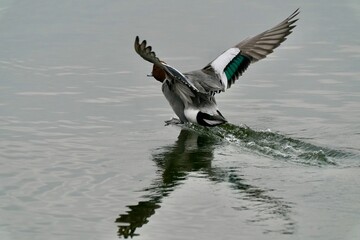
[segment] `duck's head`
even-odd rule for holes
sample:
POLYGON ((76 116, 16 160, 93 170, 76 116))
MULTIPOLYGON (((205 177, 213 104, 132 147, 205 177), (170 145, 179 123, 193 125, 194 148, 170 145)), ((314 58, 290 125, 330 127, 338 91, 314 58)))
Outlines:
POLYGON ((153 77, 158 81, 162 83, 166 78, 166 73, 164 69, 155 64, 154 63, 151 75, 147 75, 153 77))

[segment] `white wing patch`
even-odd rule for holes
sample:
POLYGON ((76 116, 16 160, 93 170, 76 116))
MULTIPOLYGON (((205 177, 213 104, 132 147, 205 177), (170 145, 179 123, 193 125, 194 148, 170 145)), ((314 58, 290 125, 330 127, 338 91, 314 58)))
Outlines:
POLYGON ((211 66, 219 76, 224 87, 224 92, 227 88, 228 84, 228 80, 224 71, 225 67, 230 63, 232 59, 238 55, 240 51, 240 49, 236 48, 231 48, 229 49, 223 53, 218 57, 210 64, 211 66))

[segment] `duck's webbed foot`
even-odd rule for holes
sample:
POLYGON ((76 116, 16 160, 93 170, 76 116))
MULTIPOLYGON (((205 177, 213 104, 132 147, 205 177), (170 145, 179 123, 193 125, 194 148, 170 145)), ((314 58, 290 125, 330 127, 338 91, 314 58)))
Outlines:
POLYGON ((176 118, 171 118, 170 120, 166 120, 165 122, 165 126, 172 125, 176 125, 183 124, 183 123, 180 119, 176 118))

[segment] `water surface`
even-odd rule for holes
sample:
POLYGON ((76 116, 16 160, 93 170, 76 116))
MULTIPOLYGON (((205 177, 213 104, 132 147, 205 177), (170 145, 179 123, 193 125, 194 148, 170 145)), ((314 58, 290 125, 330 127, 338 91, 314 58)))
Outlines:
POLYGON ((360 164, 360 94, 359 70, 360 48, 359 35, 360 7, 357 1, 303 1, 300 5, 278 0, 271 3, 264 1, 207 1, 202 3, 157 1, 109 1, 102 3, 95 1, 34 1, 8 0, 0 3, 0 239, 114 239, 130 237, 137 239, 344 239, 358 239, 360 235, 360 182, 359 178, 360 164), (173 113, 162 95, 159 83, 145 76, 151 71, 151 66, 134 53, 133 44, 136 35, 146 39, 161 58, 178 69, 188 71, 201 68, 227 48, 247 37, 265 30, 287 17, 298 7, 301 7, 300 20, 288 40, 268 58, 250 66, 238 82, 224 94, 217 95, 217 103, 230 124, 210 129, 194 126, 165 126, 164 121, 172 117, 173 113))

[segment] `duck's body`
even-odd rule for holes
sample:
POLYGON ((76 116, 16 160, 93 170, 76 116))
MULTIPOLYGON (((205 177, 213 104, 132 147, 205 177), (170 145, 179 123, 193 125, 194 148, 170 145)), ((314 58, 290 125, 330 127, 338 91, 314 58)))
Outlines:
POLYGON ((216 104, 215 97, 211 95, 199 92, 187 92, 190 90, 184 88, 182 83, 179 83, 170 79, 166 79, 162 85, 162 90, 164 95, 168 101, 170 105, 181 122, 190 122, 199 124, 205 126, 214 126, 219 125, 226 122, 226 120, 221 114, 218 109, 216 104))
POLYGON ((295 26, 294 23, 298 20, 294 18, 300 13, 297 9, 295 12, 282 22, 274 27, 254 37, 246 39, 223 53, 202 69, 186 73, 182 73, 164 62, 158 59, 150 46, 146 46, 146 41, 140 42, 138 37, 136 37, 135 44, 135 49, 138 54, 146 60, 154 64, 152 74, 154 78, 162 83, 162 90, 164 95, 175 113, 181 122, 190 122, 205 126, 216 126, 227 122, 218 109, 215 99, 215 94, 223 92, 233 84, 242 74, 250 64, 264 58, 285 40, 295 26))

